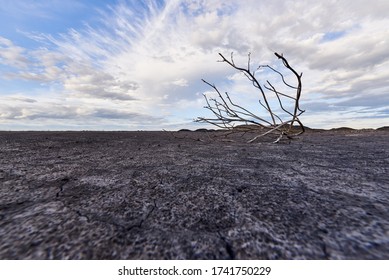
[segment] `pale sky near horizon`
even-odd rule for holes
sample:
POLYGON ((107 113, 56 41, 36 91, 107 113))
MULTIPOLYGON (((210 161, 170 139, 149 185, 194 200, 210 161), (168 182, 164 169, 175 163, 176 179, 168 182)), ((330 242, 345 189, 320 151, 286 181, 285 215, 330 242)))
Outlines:
MULTIPOLYGON (((203 107, 205 103, 202 93, 213 94, 211 89, 200 80, 203 78, 219 87, 222 92, 228 91, 236 102, 251 109, 256 113, 265 115, 258 102, 259 94, 243 76, 224 63, 217 62, 219 51, 228 57, 233 52, 236 63, 243 66, 247 65, 247 54, 251 52, 251 64, 254 70, 258 65, 269 64, 284 72, 273 52, 282 53, 296 70, 303 73, 303 90, 300 107, 306 111, 301 118, 306 127, 325 128, 346 126, 356 128, 375 128, 389 125, 389 0, 320 1, 242 0, 124 1, 82 0, 0 0, 0 130, 155 130, 205 127, 192 122, 198 116, 212 116, 203 107)), ((275 78, 267 73, 257 73, 262 84, 275 78)))

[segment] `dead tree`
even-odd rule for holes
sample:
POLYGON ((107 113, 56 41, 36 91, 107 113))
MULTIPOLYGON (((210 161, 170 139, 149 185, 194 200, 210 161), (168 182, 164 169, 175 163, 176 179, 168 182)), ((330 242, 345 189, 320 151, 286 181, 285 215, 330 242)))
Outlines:
POLYGON ((305 132, 305 128, 298 117, 305 111, 300 109, 299 105, 302 89, 302 82, 301 84, 302 73, 298 74, 289 64, 282 54, 274 53, 277 58, 281 60, 285 68, 289 70, 296 80, 294 85, 287 82, 284 75, 273 67, 268 65, 260 65, 252 72, 250 68, 250 52, 248 55, 248 62, 246 67, 240 67, 235 64, 232 52, 230 60, 227 59, 220 53, 222 60, 218 62, 224 62, 245 75, 255 88, 259 90, 259 105, 265 112, 264 116, 260 116, 239 105, 232 100, 227 92, 223 95, 214 84, 212 84, 203 79, 202 81, 214 89, 218 97, 208 99, 204 93, 207 106, 203 107, 213 112, 214 118, 198 117, 195 122, 209 123, 220 128, 228 130, 230 133, 241 132, 253 132, 257 134, 247 142, 253 142, 259 138, 269 134, 276 134, 278 138, 273 142, 279 142, 283 137, 292 138, 305 132), (256 75, 260 68, 268 69, 280 77, 288 92, 278 90, 268 79, 265 84, 261 85, 256 75), (278 108, 272 108, 269 103, 269 99, 271 95, 275 96, 278 104, 278 108), (279 112, 283 112, 287 119, 282 119, 279 112), (285 103, 292 104, 292 109, 286 107, 285 103))

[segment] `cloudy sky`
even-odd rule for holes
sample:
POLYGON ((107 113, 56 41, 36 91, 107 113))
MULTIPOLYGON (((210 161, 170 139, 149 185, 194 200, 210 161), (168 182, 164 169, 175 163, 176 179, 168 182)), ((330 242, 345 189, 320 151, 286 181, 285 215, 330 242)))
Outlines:
MULTIPOLYGON (((219 51, 228 57, 233 51, 236 64, 247 66, 247 54, 251 52, 251 68, 267 64, 282 72, 286 71, 273 53, 281 53, 298 72, 303 72, 303 90, 300 107, 306 110, 301 119, 308 127, 325 128, 347 126, 358 128, 375 128, 389 124, 389 0, 292 1, 278 0, 192 0, 118 1, 88 0, 0 0, 0 130, 143 130, 193 128, 200 127, 192 121, 198 116, 212 116, 204 107, 203 92, 212 97, 212 89, 200 81, 203 78, 216 85, 223 92, 228 91, 236 102, 251 109, 259 115, 267 116, 258 102, 260 95, 243 76, 224 63, 218 62, 219 51)), ((263 85, 268 80, 281 87, 279 79, 267 71, 258 71, 257 76, 263 85)), ((292 77, 285 72, 288 82, 293 83, 292 77)), ((270 102, 274 102, 274 96, 269 96, 270 102)))

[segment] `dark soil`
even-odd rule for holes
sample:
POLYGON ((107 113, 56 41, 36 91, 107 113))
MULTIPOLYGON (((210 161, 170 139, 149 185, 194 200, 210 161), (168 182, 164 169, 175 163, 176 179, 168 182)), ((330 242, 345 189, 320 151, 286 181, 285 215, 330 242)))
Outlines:
POLYGON ((296 140, 273 144, 262 138, 261 143, 246 144, 235 137, 223 138, 220 132, 186 131, 173 133, 165 132, 0 132, 0 259, 389 259, 389 130, 355 130, 316 131, 311 130, 296 140))

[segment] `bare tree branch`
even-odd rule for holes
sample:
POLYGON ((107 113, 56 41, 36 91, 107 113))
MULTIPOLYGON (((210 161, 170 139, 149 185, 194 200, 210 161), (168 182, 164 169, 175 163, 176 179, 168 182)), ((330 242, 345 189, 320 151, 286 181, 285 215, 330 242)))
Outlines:
POLYGON ((231 97, 227 92, 223 95, 214 84, 212 84, 203 79, 201 80, 213 89, 217 94, 216 98, 210 99, 204 94, 207 106, 204 107, 212 112, 215 118, 210 118, 200 117, 195 120, 199 122, 209 123, 223 129, 227 129, 232 133, 237 132, 242 133, 253 132, 265 129, 267 131, 252 138, 248 142, 253 142, 259 138, 272 133, 279 134, 275 142, 280 141, 284 135, 289 139, 300 134, 304 133, 305 129, 299 118, 304 111, 300 109, 299 104, 302 91, 302 81, 301 83, 302 73, 298 74, 290 65, 282 54, 274 53, 277 58, 281 60, 285 68, 291 72, 296 80, 296 86, 287 82, 283 73, 268 65, 260 65, 255 71, 251 72, 251 53, 248 53, 247 67, 245 68, 236 65, 232 53, 229 61, 220 52, 219 56, 223 59, 218 62, 224 62, 244 74, 254 87, 258 89, 260 93, 259 103, 270 120, 263 116, 254 113, 232 101, 231 97), (267 68, 279 75, 287 91, 292 91, 292 93, 288 93, 277 90, 276 88, 269 80, 262 86, 256 76, 256 70, 262 68, 267 68), (285 121, 276 112, 277 108, 271 108, 269 101, 269 94, 274 95, 278 101, 278 110, 285 113, 292 118, 285 121), (300 129, 297 133, 293 123, 297 123, 300 129), (237 124, 246 125, 243 129, 237 129, 237 124), (288 109, 292 105, 293 109, 288 109), (286 103, 290 104, 287 108, 286 103))

